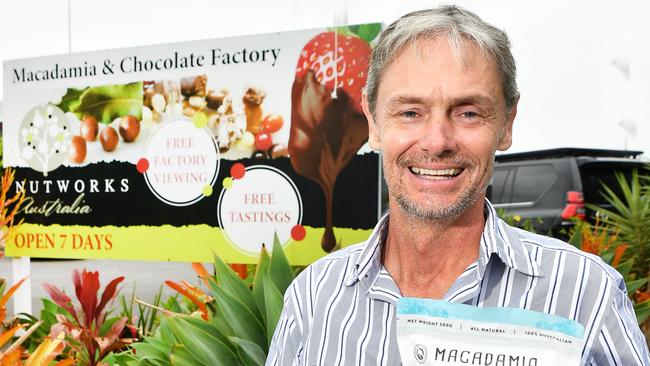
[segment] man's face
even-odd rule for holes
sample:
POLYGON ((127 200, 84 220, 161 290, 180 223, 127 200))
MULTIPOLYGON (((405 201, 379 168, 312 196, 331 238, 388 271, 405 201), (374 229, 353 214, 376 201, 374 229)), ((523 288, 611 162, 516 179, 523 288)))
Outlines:
POLYGON ((384 172, 391 198, 391 209, 400 209, 412 217, 427 220, 440 220, 456 218, 475 204, 480 204, 492 173, 495 150, 506 150, 511 144, 512 123, 516 112, 516 104, 507 116, 501 83, 495 62, 470 45, 464 49, 464 58, 455 56, 446 38, 440 37, 432 40, 421 40, 404 48, 395 60, 385 70, 379 86, 374 117, 370 114, 365 96, 363 104, 369 123, 371 148, 382 150, 384 172))

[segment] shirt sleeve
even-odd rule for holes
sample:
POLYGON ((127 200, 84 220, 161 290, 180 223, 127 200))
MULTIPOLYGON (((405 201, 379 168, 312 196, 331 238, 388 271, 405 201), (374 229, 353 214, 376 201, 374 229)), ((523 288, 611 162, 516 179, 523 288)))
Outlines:
POLYGON ((648 347, 645 338, 638 325, 632 304, 627 295, 624 282, 621 280, 618 288, 613 290, 615 294, 613 300, 604 313, 602 324, 598 337, 593 344, 591 365, 598 366, 605 365, 636 366, 650 366, 650 358, 648 352, 648 347))
POLYGON ((286 366, 297 365, 302 351, 302 320, 300 312, 296 312, 296 308, 300 308, 298 303, 299 299, 296 287, 296 280, 287 289, 285 293, 283 309, 275 330, 269 349, 269 353, 266 362, 265 366, 286 366))

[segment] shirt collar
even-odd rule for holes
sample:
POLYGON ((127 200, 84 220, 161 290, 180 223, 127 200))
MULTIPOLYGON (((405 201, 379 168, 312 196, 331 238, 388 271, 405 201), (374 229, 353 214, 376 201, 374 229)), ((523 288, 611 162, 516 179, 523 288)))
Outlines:
POLYGON ((486 198, 485 202, 486 224, 483 232, 479 257, 479 273, 484 273, 485 267, 491 255, 496 254, 501 261, 509 267, 523 274, 535 277, 545 277, 539 265, 533 258, 532 254, 522 242, 517 230, 509 225, 499 218, 492 204, 486 198))
POLYGON ((373 230, 355 264, 349 271, 345 282, 346 286, 351 286, 365 278, 369 278, 373 280, 379 272, 382 267, 381 258, 381 249, 388 233, 389 221, 389 214, 387 211, 381 218, 373 230))
MULTIPOLYGON (((521 241, 515 230, 498 217, 492 204, 486 199, 485 206, 486 222, 481 239, 478 262, 479 276, 483 275, 491 257, 494 253, 504 264, 523 274, 536 277, 544 277, 539 265, 533 258, 531 254, 521 241)), ((373 282, 383 266, 381 262, 381 250, 387 236, 389 224, 389 213, 387 212, 378 222, 366 243, 354 266, 349 271, 346 277, 346 286, 351 286, 365 279, 373 282)))

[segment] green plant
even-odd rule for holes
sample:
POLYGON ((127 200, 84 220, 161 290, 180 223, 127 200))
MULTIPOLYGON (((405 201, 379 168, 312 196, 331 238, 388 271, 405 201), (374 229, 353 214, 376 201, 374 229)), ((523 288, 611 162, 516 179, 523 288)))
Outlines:
POLYGON ((119 298, 120 300, 121 310, 120 314, 128 319, 125 330, 128 329, 130 337, 139 340, 144 336, 151 336, 158 325, 159 311, 158 309, 162 302, 162 284, 154 296, 152 306, 146 306, 143 304, 135 301, 135 285, 134 285, 131 296, 128 300, 121 294, 119 298), (136 306, 137 314, 133 313, 136 306))
POLYGON ((112 352, 123 348, 130 342, 120 337, 127 320, 127 317, 108 317, 109 311, 107 307, 117 295, 118 291, 117 287, 124 277, 118 277, 109 282, 98 301, 98 295, 100 287, 99 272, 84 271, 74 270, 73 275, 73 282, 77 299, 79 303, 78 307, 74 306, 70 297, 57 287, 50 284, 44 284, 45 289, 56 304, 65 310, 65 314, 56 314, 57 323, 52 326, 51 330, 52 334, 64 333, 66 342, 77 360, 77 365, 85 365, 92 366, 99 365, 102 360, 112 352))
POLYGON ((616 190, 603 185, 602 195, 613 208, 608 209, 592 205, 587 205, 590 209, 598 211, 604 224, 612 231, 617 233, 621 241, 626 243, 631 247, 626 258, 636 257, 635 263, 631 272, 645 275, 650 273, 650 184, 649 177, 639 175, 638 171, 634 171, 629 179, 621 173, 616 173, 616 179, 620 196, 616 194, 616 190))
POLYGON ((522 216, 509 214, 504 208, 500 208, 496 210, 498 217, 505 221, 508 225, 518 227, 530 232, 536 233, 538 231, 537 228, 543 224, 543 220, 540 218, 528 218, 522 219, 522 216))
MULTIPOLYGON (((209 275, 205 269, 198 269, 201 278, 205 280, 210 290, 210 296, 203 297, 192 294, 192 302, 204 302, 206 312, 197 304, 199 311, 194 315, 173 313, 169 311, 164 311, 157 334, 152 337, 145 337, 143 342, 132 346, 136 351, 130 365, 264 365, 269 345, 283 306, 283 294, 294 277, 294 273, 276 236, 271 256, 262 248, 252 286, 248 286, 232 269, 216 255, 214 265, 216 275, 209 275)), ((191 290, 186 288, 180 291, 186 296, 191 290)))
MULTIPOLYGON (((634 304, 634 308, 639 324, 647 339, 650 332, 650 289, 648 285, 648 278, 650 274, 650 176, 641 174, 635 170, 629 178, 621 173, 615 174, 617 187, 612 188, 603 184, 602 195, 612 208, 608 209, 588 204, 589 208, 598 212, 608 233, 615 238, 616 246, 604 249, 601 255, 606 262, 611 258, 614 265, 617 257, 621 263, 614 266, 624 277, 631 298, 634 304)), ((645 173, 650 170, 645 168, 645 173)))
POLYGON ((52 326, 58 323, 56 315, 59 314, 65 314, 65 310, 50 300, 45 298, 41 298, 42 308, 38 317, 27 313, 18 314, 18 321, 26 327, 30 327, 37 323, 41 324, 25 341, 22 345, 28 350, 32 351, 50 335, 50 330, 52 326))

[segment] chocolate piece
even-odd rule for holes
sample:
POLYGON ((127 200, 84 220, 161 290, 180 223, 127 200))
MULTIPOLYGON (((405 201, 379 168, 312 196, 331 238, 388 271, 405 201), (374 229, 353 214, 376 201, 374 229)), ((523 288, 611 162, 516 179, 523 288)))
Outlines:
POLYGON ((181 94, 187 98, 194 95, 203 96, 206 96, 207 75, 200 75, 198 76, 182 78, 181 81, 181 94))
POLYGON ((349 162, 361 147, 368 139, 368 125, 365 116, 355 108, 355 101, 341 88, 337 89, 338 98, 332 99, 330 90, 316 80, 313 72, 309 71, 302 77, 296 77, 292 87, 292 106, 290 135, 288 149, 292 166, 297 173, 314 181, 322 188, 326 201, 326 222, 321 244, 326 253, 332 251, 337 244, 333 229, 332 207, 334 187, 339 173, 349 162))
POLYGON ((251 156, 251 159, 268 159, 269 157, 268 153, 267 151, 257 150, 256 151, 255 150, 251 156))
POLYGON ((148 107, 153 113, 152 119, 156 121, 160 121, 164 113, 169 113, 173 111, 177 115, 175 105, 181 100, 178 81, 164 80, 160 81, 148 81, 144 82, 143 95, 143 106, 148 107))
POLYGON ((210 92, 206 97, 207 107, 214 110, 218 110, 219 108, 223 103, 223 102, 225 95, 221 93, 210 92))
POLYGON ((247 126, 246 130, 256 134, 260 132, 263 115, 263 112, 261 106, 266 95, 262 90, 253 88, 248 88, 243 96, 244 110, 246 116, 247 126))
POLYGON ((283 144, 279 143, 276 143, 271 147, 269 151, 271 156, 271 158, 276 159, 274 158, 286 157, 289 155, 287 147, 283 144))
POLYGON ((245 106, 253 107, 260 106, 263 102, 266 94, 263 90, 255 88, 251 87, 247 88, 243 97, 243 102, 245 106))

